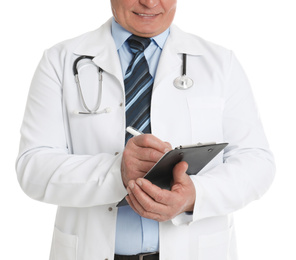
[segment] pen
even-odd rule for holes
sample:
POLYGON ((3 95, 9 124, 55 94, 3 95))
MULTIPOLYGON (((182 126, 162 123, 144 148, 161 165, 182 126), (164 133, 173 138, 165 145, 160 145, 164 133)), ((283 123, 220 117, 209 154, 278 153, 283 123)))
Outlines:
POLYGON ((134 136, 142 135, 144 133, 140 131, 133 127, 129 126, 126 128, 126 131, 134 136))

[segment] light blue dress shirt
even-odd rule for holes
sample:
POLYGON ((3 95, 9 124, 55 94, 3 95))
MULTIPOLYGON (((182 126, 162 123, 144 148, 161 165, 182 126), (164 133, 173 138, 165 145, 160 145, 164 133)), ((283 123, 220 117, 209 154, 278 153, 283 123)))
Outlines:
MULTIPOLYGON (((159 223, 153 220, 144 218, 135 213, 129 206, 119 207, 117 218, 116 231, 115 253, 122 255, 132 255, 140 253, 159 251, 159 223)), ((133 56, 126 41, 131 34, 112 19, 112 35, 114 39, 121 63, 123 78, 128 66, 133 56)), ((162 50, 162 49, 169 34, 169 28, 165 32, 153 38, 150 44, 146 49, 144 53, 149 66, 149 70, 152 77, 155 78, 158 63, 162 50)))

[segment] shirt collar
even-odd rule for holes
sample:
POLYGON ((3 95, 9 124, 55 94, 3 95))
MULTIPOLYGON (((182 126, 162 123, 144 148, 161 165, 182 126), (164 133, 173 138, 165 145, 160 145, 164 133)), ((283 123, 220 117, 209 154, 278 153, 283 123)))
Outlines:
MULTIPOLYGON (((112 20, 112 30, 111 28, 113 39, 114 39, 117 50, 119 50, 121 47, 132 34, 121 26, 121 25, 116 22, 114 18, 112 20)), ((167 29, 167 30, 160 34, 151 38, 162 50, 168 36, 170 32, 170 28, 167 29)))

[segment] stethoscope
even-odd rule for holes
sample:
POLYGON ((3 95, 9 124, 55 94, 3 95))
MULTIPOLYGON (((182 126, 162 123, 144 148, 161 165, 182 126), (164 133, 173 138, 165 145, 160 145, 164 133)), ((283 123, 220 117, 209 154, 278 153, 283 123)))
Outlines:
POLYGON ((186 75, 187 69, 187 54, 184 54, 184 52, 182 56, 183 58, 182 67, 183 65, 182 71, 182 75, 176 78, 173 82, 174 86, 179 89, 182 90, 186 90, 192 87, 194 83, 193 80, 186 75))
POLYGON ((109 113, 111 110, 111 108, 106 108, 100 111, 98 111, 100 107, 101 103, 102 92, 103 70, 102 68, 98 67, 99 79, 99 85, 97 102, 94 108, 90 109, 87 105, 84 98, 79 79, 77 66, 80 60, 86 59, 93 60, 94 56, 90 56, 84 55, 79 57, 74 61, 73 66, 73 75, 74 73, 75 80, 83 106, 85 111, 79 111, 74 113, 77 114, 96 114, 109 113))
MULTIPOLYGON (((80 61, 84 59, 86 59, 93 60, 94 56, 93 56, 84 55, 79 57, 74 61, 73 66, 73 72, 75 80, 82 103, 83 106, 85 111, 74 112, 77 114, 96 114, 109 113, 111 110, 111 108, 106 108, 100 111, 98 111, 100 107, 101 103, 102 95, 103 69, 99 67, 98 66, 99 80, 99 85, 97 102, 94 108, 92 109, 88 107, 85 101, 81 87, 81 85, 79 79, 78 71, 77 66, 80 61)), ((173 81, 173 85, 178 89, 182 90, 186 90, 192 87, 194 83, 193 80, 186 75, 187 65, 187 54, 183 54, 182 75, 178 77, 173 81)))

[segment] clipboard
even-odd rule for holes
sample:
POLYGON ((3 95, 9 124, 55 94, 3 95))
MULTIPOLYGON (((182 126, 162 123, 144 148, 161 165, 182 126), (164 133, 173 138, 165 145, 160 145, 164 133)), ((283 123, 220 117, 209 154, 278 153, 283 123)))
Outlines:
MULTIPOLYGON (((189 175, 196 175, 215 157, 229 144, 227 143, 220 143, 218 144, 214 143, 200 144, 193 145, 176 147, 175 149, 168 152, 164 154, 162 158, 154 165, 144 177, 152 183, 160 187, 160 188, 170 190, 170 186, 173 179, 173 169, 176 164, 182 161, 186 161, 188 164, 188 170, 185 172, 189 175)), ((117 205, 117 207, 128 205, 128 204, 124 197, 117 205)))

